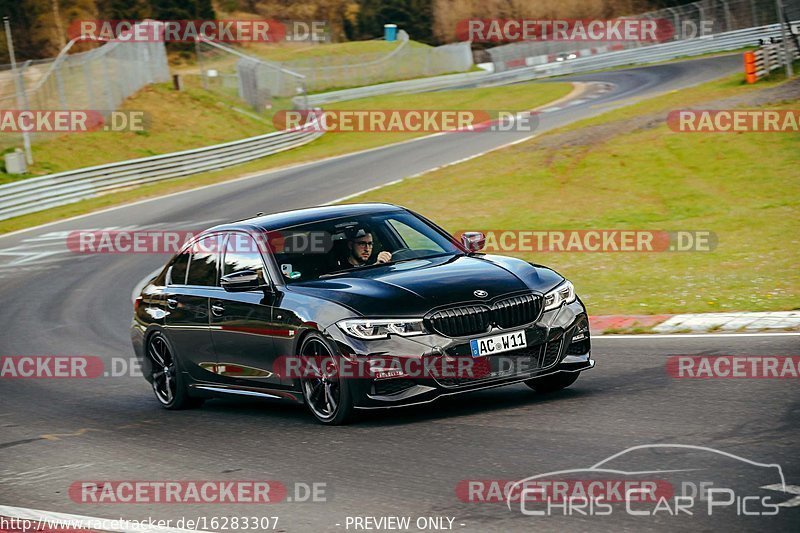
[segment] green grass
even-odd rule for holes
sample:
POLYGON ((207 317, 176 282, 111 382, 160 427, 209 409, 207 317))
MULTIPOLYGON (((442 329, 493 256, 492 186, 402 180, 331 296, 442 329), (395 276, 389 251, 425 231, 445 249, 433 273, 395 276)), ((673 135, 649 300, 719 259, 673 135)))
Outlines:
MULTIPOLYGON (((34 163, 29 174, 16 176, 0 173, 0 183, 106 163, 206 146, 276 131, 271 116, 277 111, 292 106, 288 100, 275 100, 273 109, 254 119, 244 104, 192 87, 182 92, 173 91, 166 83, 147 87, 125 102, 124 109, 145 111, 150 118, 146 132, 96 132, 65 135, 33 144, 34 163), (234 107, 248 112, 235 111, 234 107)), ((566 95, 572 89, 569 83, 555 84, 527 84, 515 86, 504 92, 501 87, 444 91, 422 95, 389 95, 326 105, 325 109, 458 109, 505 110, 516 111, 533 108, 566 95)), ((425 134, 399 134, 334 133, 317 142, 327 156, 404 140, 425 134)))
MULTIPOLYGON (((139 93, 125 104, 129 109, 144 109, 160 119, 151 126, 159 129, 143 136, 127 133, 100 133, 68 135, 34 146, 35 170, 46 168, 52 172, 218 143, 270 131, 272 126, 234 112, 203 91, 176 93, 162 85, 139 93)), ((153 184, 7 220, 0 221, 0 234, 139 199, 161 195, 235 178, 247 173, 277 168, 385 145, 425 135, 427 133, 329 133, 308 145, 234 167, 153 184)), ((531 83, 504 87, 454 90, 425 94, 383 96, 328 105, 330 109, 417 109, 424 108, 505 110, 516 111, 535 108, 562 97, 571 92, 572 86, 566 83, 531 83)), ((0 174, 0 182, 12 180, 11 176, 0 174)))
MULTIPOLYGON (((222 100, 201 89, 190 88, 182 92, 174 91, 169 84, 155 84, 142 89, 124 103, 122 110, 144 111, 146 116, 146 132, 110 132, 100 131, 63 135, 37 142, 32 145, 34 164, 29 175, 15 176, 0 173, 0 183, 46 174, 128 159, 144 157, 205 146, 275 131, 269 115, 264 115, 260 120, 231 109, 235 102, 222 100)), ((288 102, 282 102, 282 107, 289 106, 288 102)), ((244 110, 245 105, 235 104, 244 110)))
MULTIPOLYGON (((329 58, 333 59, 364 55, 377 57, 388 54, 399 46, 400 41, 388 42, 381 39, 335 43, 294 43, 290 42, 272 43, 244 43, 234 46, 246 54, 256 56, 272 62, 282 62, 302 60, 316 58, 329 58)), ((196 55, 193 51, 173 53, 169 55, 171 66, 181 70, 196 66, 196 55)), ((426 44, 411 40, 408 45, 413 48, 431 48, 426 44)), ((234 58, 220 56, 224 61, 235 62, 234 58)))
MULTIPOLYGON (((348 56, 369 55, 387 55, 400 45, 400 41, 390 42, 382 40, 367 40, 325 44, 303 43, 286 43, 274 44, 252 43, 244 47, 245 53, 251 53, 268 60, 279 62, 302 60, 312 58, 332 58, 348 56)), ((411 40, 407 46, 414 48, 430 48, 430 46, 411 40)))
MULTIPOLYGON (((391 201, 423 213, 453 232, 474 229, 603 229, 712 230, 720 241, 715 252, 675 253, 519 253, 519 257, 550 266, 574 281, 591 314, 643 314, 697 312, 782 310, 800 308, 800 170, 800 136, 791 133, 711 134, 680 134, 662 125, 650 129, 618 132, 606 138, 587 138, 554 151, 539 144, 553 138, 552 134, 362 195, 349 201, 391 201)), ((649 101, 576 124, 561 131, 673 108, 712 98, 736 95, 754 89, 728 79, 649 101)), ((776 108, 797 109, 795 101, 776 108)))

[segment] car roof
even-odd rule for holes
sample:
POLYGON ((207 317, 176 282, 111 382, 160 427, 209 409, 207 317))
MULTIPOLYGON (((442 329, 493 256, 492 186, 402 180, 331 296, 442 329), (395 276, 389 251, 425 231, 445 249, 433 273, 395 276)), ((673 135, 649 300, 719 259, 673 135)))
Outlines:
POLYGON ((258 216, 216 226, 207 231, 215 231, 241 229, 252 229, 256 228, 268 231, 278 230, 302 224, 344 217, 405 210, 403 208, 389 203, 357 203, 312 207, 280 212, 258 216))

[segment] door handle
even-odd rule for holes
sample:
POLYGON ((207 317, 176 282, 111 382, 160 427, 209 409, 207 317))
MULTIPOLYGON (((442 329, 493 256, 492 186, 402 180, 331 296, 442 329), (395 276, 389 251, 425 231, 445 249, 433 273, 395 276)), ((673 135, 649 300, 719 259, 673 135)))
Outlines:
POLYGON ((172 298, 169 298, 166 300, 168 308, 173 309, 177 308, 178 304, 178 302, 177 300, 172 298))
POLYGON ((216 302, 211 305, 211 309, 212 313, 216 316, 222 316, 224 312, 224 305, 220 302, 216 302))

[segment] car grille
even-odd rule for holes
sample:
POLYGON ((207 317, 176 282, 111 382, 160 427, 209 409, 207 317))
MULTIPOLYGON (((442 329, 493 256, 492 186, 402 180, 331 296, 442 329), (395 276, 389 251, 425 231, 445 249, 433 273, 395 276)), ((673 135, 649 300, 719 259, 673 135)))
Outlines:
POLYGON ((563 337, 559 339, 551 342, 547 344, 541 361, 541 368, 543 369, 554 365, 559 359, 563 337))
POLYGON ((567 355, 583 355, 589 352, 590 348, 589 339, 585 339, 580 341, 571 343, 567 349, 567 355))
POLYGON ((435 331, 445 336, 451 337, 455 337, 478 334, 486 332, 492 323, 492 312, 487 306, 465 306, 437 311, 431 314, 427 319, 428 325, 435 331))
POLYGON ((538 319, 541 313, 542 307, 542 298, 533 294, 527 294, 502 300, 494 304, 493 309, 493 315, 495 323, 502 328, 509 328, 528 324, 538 319))
POLYGON ((520 326, 534 322, 540 317, 542 310, 542 297, 533 293, 504 299, 495 303, 491 309, 483 305, 462 306, 437 311, 431 314, 426 318, 427 326, 435 332, 448 337, 460 337, 485 333, 493 323, 502 328, 510 328, 520 326))
POLYGON ((416 385, 415 382, 407 379, 389 379, 387 380, 379 380, 373 383, 373 394, 383 396, 398 394, 416 385))

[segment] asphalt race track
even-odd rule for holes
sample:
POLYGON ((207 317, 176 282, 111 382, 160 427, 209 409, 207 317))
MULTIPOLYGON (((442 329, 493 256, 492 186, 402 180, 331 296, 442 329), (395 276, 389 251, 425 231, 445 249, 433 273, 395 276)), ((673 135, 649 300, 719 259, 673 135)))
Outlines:
MULTIPOLYGON (((597 365, 568 390, 549 396, 537 395, 523 385, 490 390, 397 411, 368 413, 354 426, 322 428, 300 407, 266 401, 214 400, 197 410, 178 412, 161 410, 143 378, 129 375, 94 379, 0 379, 0 505, 92 516, 129 519, 267 515, 280 517, 278 531, 354 531, 353 517, 449 517, 454 531, 703 529, 797 531, 800 524, 800 414, 796 379, 673 379, 665 369, 667 358, 676 355, 800 355, 800 335, 785 334, 596 338, 592 349, 597 365), (675 443, 715 448, 754 462, 780 465, 788 492, 767 489, 764 473, 738 460, 726 464, 677 453, 652 453, 649 469, 707 468, 709 477, 732 475, 755 495, 787 503, 776 516, 741 516, 734 508, 717 509, 714 514, 633 516, 622 510, 606 516, 528 516, 501 503, 463 502, 456 490, 464 480, 516 480, 553 471, 588 467, 634 445, 675 443), (75 504, 68 495, 69 485, 80 480, 266 480, 278 480, 291 489, 298 483, 325 483, 325 502, 280 502, 266 508, 250 505, 75 504)), ((148 201, 0 238, 1 355, 95 355, 107 360, 133 357, 128 337, 133 286, 166 260, 158 255, 76 255, 65 249, 63 236, 71 230, 109 228, 197 229, 254 214, 324 203, 525 138, 528 133, 475 133, 440 135, 148 201)), ((540 132, 661 91, 676 90, 740 70, 741 58, 737 55, 578 76, 569 79, 599 82, 574 101, 541 114, 540 132)))

